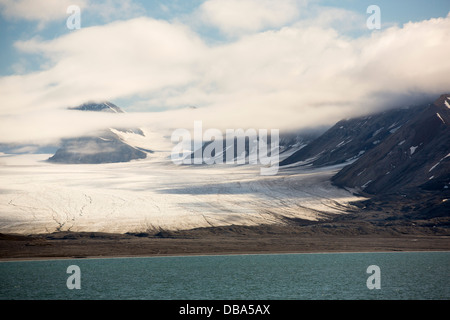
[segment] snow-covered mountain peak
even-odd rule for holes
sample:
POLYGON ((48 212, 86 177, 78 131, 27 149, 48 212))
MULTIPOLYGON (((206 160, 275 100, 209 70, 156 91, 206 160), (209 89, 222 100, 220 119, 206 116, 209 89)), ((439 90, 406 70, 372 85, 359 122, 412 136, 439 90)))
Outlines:
POLYGON ((76 107, 72 107, 68 109, 73 110, 92 111, 101 112, 120 113, 124 113, 124 111, 119 107, 108 101, 102 101, 100 102, 88 102, 76 107))

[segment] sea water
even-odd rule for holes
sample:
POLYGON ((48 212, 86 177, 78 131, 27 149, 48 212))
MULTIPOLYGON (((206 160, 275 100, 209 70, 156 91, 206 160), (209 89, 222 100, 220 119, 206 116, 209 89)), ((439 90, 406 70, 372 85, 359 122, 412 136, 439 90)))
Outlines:
POLYGON ((122 299, 146 299, 151 300, 196 299, 219 300, 227 299, 252 300, 328 300, 393 299, 397 300, 416 299, 450 299, 450 252, 396 252, 392 253, 337 253, 315 254, 276 254, 162 257, 94 259, 70 259, 0 262, 0 299, 122 299), (69 266, 77 266, 76 271, 69 266))

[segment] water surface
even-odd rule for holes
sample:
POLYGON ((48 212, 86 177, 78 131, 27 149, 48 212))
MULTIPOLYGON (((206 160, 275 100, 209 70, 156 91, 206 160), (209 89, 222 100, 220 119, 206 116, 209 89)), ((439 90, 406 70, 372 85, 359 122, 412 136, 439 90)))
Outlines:
POLYGON ((350 253, 304 254, 237 255, 93 259, 25 261, 0 262, 0 299, 170 299, 200 299, 215 300, 222 299, 269 300, 352 299, 450 299, 450 252, 398 252, 394 253, 350 253), (71 265, 77 265, 80 269, 80 281, 81 289, 67 289, 67 279, 72 275, 67 273, 67 268, 71 265), (367 268, 372 265, 380 267, 380 281, 381 289, 368 289, 366 280, 372 275, 367 272, 367 268))

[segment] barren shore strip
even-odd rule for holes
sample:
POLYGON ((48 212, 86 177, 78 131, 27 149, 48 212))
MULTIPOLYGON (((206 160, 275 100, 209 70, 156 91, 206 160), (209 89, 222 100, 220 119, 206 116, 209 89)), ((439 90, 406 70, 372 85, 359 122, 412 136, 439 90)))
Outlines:
POLYGON ((351 229, 323 225, 319 226, 265 226, 249 227, 237 226, 206 228, 172 232, 162 231, 152 234, 147 233, 133 234, 118 234, 91 232, 63 232, 35 235, 26 235, 0 234, 0 260, 11 260, 76 258, 139 257, 149 256, 210 255, 240 254, 303 253, 360 252, 428 251, 450 251, 450 235, 441 232, 435 233, 428 229, 411 230, 399 229, 368 230, 366 225, 351 229))

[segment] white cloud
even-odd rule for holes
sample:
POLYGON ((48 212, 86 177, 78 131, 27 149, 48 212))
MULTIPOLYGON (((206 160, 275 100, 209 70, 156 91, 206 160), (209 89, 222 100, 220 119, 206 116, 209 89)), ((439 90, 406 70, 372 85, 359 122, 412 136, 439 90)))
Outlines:
POLYGON ((259 31, 267 28, 280 27, 292 21, 298 17, 300 4, 304 4, 306 1, 290 0, 279 0, 275 1, 267 0, 208 0, 201 5, 197 13, 199 18, 205 23, 217 28, 225 34, 234 36, 239 34, 259 31))
POLYGON ((112 21, 120 19, 128 19, 134 17, 138 17, 144 15, 145 9, 141 5, 136 3, 132 0, 89 0, 85 13, 93 15, 100 18, 103 21, 112 21))
POLYGON ((367 31, 366 21, 367 17, 362 11, 361 13, 340 8, 326 7, 315 5, 310 5, 306 11, 302 11, 303 15, 302 19, 295 23, 295 27, 301 28, 313 26, 323 28, 332 28, 340 33, 344 33, 354 31, 367 31))
MULTIPOLYGON (((208 45, 191 29, 183 24, 143 18, 114 22, 103 26, 84 28, 48 42, 36 38, 15 44, 19 50, 42 55, 50 61, 51 67, 29 74, 0 77, 0 141, 40 141, 75 135, 104 127, 116 127, 120 124, 132 127, 191 128, 194 120, 203 120, 205 126, 214 128, 301 128, 333 123, 349 116, 384 108, 400 101, 399 99, 410 99, 419 95, 438 95, 449 90, 450 60, 447 57, 449 51, 450 16, 374 31, 370 37, 348 38, 328 26, 325 27, 319 23, 308 26, 300 23, 274 30, 251 33, 220 45, 208 45), (141 98, 140 105, 173 109, 165 112, 129 114, 117 117, 107 115, 74 115, 60 109, 92 100, 116 100, 132 96, 141 98), (177 110, 181 106, 195 105, 200 108, 177 110)), ((402 100, 402 104, 409 104, 411 100, 402 100)))
POLYGON ((200 57, 205 50, 201 41, 186 26, 144 18, 139 18, 122 22, 117 22, 107 25, 81 29, 52 41, 41 41, 37 39, 16 43, 17 49, 30 53, 41 54, 54 63, 51 67, 42 71, 22 76, 2 77, 0 81, 3 85, 1 98, 10 113, 22 112, 37 105, 43 108, 78 104, 87 99, 113 99, 124 96, 162 90, 166 87, 186 86, 200 76, 195 69, 195 63, 201 61, 200 57), (20 98, 20 92, 28 92, 27 96, 20 98))
POLYGON ((0 0, 0 10, 2 15, 7 18, 14 19, 20 19, 32 21, 36 21, 45 23, 51 21, 67 17, 67 8, 71 5, 77 5, 81 7, 85 7, 88 0, 0 0))
POLYGON ((78 6, 81 10, 81 16, 83 22, 85 17, 94 17, 98 21, 111 21, 117 19, 124 19, 142 15, 145 11, 140 5, 133 2, 133 0, 0 0, 0 13, 7 19, 34 21, 38 23, 39 29, 45 27, 47 23, 58 20, 65 21, 71 13, 67 13, 68 7, 73 5, 78 6))

